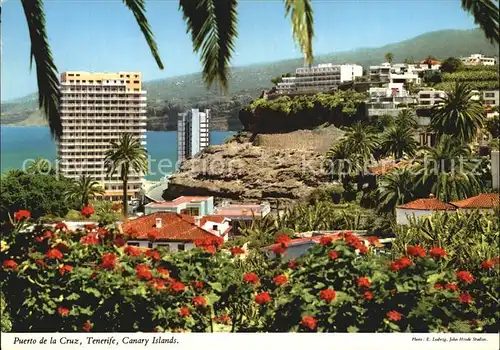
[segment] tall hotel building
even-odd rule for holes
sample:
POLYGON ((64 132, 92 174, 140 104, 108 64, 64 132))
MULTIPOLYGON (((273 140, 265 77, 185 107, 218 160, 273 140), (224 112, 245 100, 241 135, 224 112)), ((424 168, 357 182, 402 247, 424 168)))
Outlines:
MULTIPOLYGON (((98 73, 78 72, 62 72, 61 79, 61 113, 63 132, 61 139, 57 143, 57 148, 60 173, 66 177, 76 179, 82 174, 86 174, 102 184, 105 191, 104 199, 113 200, 122 200, 122 183, 119 172, 109 177, 104 164, 105 153, 110 147, 110 141, 117 140, 124 133, 131 133, 140 139, 142 145, 146 145, 146 91, 142 91, 141 72, 98 73)), ((141 186, 141 181, 143 174, 129 173, 128 196, 134 197, 141 186)))
POLYGON ((206 147, 210 146, 210 132, 209 128, 210 114, 210 110, 208 109, 201 113, 198 109, 191 109, 190 111, 178 114, 177 142, 178 144, 178 164, 181 164, 185 160, 190 158, 198 153, 206 147))

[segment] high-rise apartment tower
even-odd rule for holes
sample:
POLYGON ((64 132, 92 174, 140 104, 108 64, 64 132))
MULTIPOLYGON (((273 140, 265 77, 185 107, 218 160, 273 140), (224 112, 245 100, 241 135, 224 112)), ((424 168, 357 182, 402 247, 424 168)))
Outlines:
POLYGON ((180 164, 186 159, 190 158, 198 153, 206 147, 210 146, 210 132, 209 128, 210 114, 210 110, 208 109, 201 113, 198 109, 191 109, 190 111, 179 114, 177 134, 178 152, 178 164, 180 164))
MULTIPOLYGON (((105 151, 110 148, 110 141, 117 140, 124 133, 131 133, 139 139, 142 145, 146 145, 146 91, 142 91, 141 73, 137 72, 102 73, 93 73, 74 71, 61 73, 61 114, 63 129, 63 134, 57 145, 59 168, 62 175, 76 180, 81 174, 87 174, 102 184, 105 191, 104 199, 117 200, 122 200, 122 182, 118 171, 112 176, 108 176, 104 163, 105 151)), ((141 180, 144 174, 139 174, 132 172, 129 175, 128 196, 134 197, 141 186, 141 180)))

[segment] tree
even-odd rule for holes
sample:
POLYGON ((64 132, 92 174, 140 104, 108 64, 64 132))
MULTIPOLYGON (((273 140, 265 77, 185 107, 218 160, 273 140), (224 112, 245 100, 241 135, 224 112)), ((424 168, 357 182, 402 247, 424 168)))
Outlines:
MULTIPOLYGON (((226 90, 228 85, 229 67, 231 58, 234 52, 234 46, 237 35, 237 0, 179 0, 179 8, 187 25, 187 30, 191 35, 194 51, 201 54, 202 68, 202 76, 208 87, 216 83, 226 90)), ((43 0, 21 0, 28 26, 31 44, 31 56, 36 65, 39 95, 38 104, 48 122, 52 135, 58 140, 62 133, 62 126, 59 107, 60 99, 60 93, 57 68, 53 58, 47 35, 43 0)), ((306 63, 310 64, 313 59, 312 40, 314 35, 313 20, 313 12, 311 0, 285 0, 285 14, 291 18, 294 39, 298 42, 301 50, 304 54, 306 63)), ((160 69, 164 68, 160 57, 156 42, 146 16, 145 0, 123 0, 124 4, 133 14, 160 69)))
POLYGON ((422 196, 429 193, 433 193, 436 197, 442 201, 447 202, 454 200, 460 200, 478 194, 483 190, 484 186, 476 169, 480 165, 477 160, 473 158, 469 147, 462 143, 457 138, 452 135, 443 135, 436 148, 424 147, 422 152, 419 156, 417 162, 417 177, 419 185, 423 186, 420 193, 422 196))
POLYGON ((432 70, 427 70, 425 71, 424 71, 422 79, 425 84, 432 85, 443 82, 443 77, 441 72, 440 71, 432 70))
POLYGON ((492 44, 500 44, 499 14, 498 4, 498 0, 461 0, 461 4, 463 9, 471 14, 474 18, 475 23, 479 25, 485 36, 492 44))
POLYGON ((393 61, 394 56, 393 53, 389 52, 385 54, 384 59, 385 57, 386 62, 390 63, 394 62, 393 61))
POLYGON ((463 63, 460 59, 453 57, 449 57, 443 61, 440 68, 441 72, 448 73, 452 73, 463 69, 464 68, 464 64, 463 63))
POLYGON ((409 202, 416 199, 416 184, 414 172, 410 166, 406 166, 401 168, 394 168, 388 173, 381 177, 378 183, 379 201, 379 210, 385 212, 393 212, 396 206, 409 202))
POLYGON ((53 215, 61 217, 65 216, 72 205, 64 195, 65 190, 70 186, 71 182, 70 180, 59 175, 24 172, 20 170, 12 170, 1 175, 0 180, 1 189, 0 196, 0 221, 5 222, 8 220, 8 213, 12 214, 16 211, 24 209, 30 211, 33 218, 37 218, 47 215, 53 215))
POLYGON ((272 78, 271 81, 274 85, 278 85, 278 83, 282 82, 282 78, 285 77, 290 77, 294 76, 290 73, 286 73, 279 76, 272 78))
POLYGON ((46 159, 45 159, 38 157, 38 158, 30 162, 28 166, 25 168, 26 172, 31 173, 36 173, 47 174, 52 171, 51 166, 51 162, 46 159))
POLYGON ((344 136, 342 142, 345 142, 347 149, 353 150, 354 153, 359 155, 365 162, 369 162, 371 160, 373 153, 379 145, 379 139, 374 128, 369 125, 358 122, 352 126, 347 128, 344 136))
POLYGON ((381 140, 381 145, 382 151, 386 154, 391 154, 395 160, 401 160, 404 154, 410 156, 414 155, 418 147, 418 143, 413 136, 413 130, 409 126, 400 124, 391 127, 385 131, 382 135, 381 140))
POLYGON ((123 214, 125 219, 128 217, 128 178, 131 170, 139 174, 147 172, 147 161, 145 148, 141 145, 139 140, 129 133, 123 133, 118 141, 115 140, 111 141, 111 148, 105 152, 105 164, 108 170, 108 175, 113 175, 118 169, 120 172, 120 178, 123 183, 123 214))
POLYGON ((66 190, 65 194, 67 198, 71 201, 78 203, 78 208, 80 209, 89 204, 89 201, 94 198, 99 194, 104 194, 104 190, 100 184, 91 177, 85 174, 80 176, 78 180, 73 182, 70 187, 66 190))
POLYGON ((405 126, 412 129, 417 129, 418 127, 418 121, 415 114, 415 111, 411 109, 406 108, 401 110, 400 110, 394 121, 394 124, 398 126, 405 126))
POLYGON ((331 180, 338 180, 344 183, 348 182, 355 175, 363 171, 365 162, 362 156, 347 144, 347 142, 341 140, 341 141, 335 143, 329 150, 326 155, 326 163, 331 180))
POLYGON ((437 133, 438 138, 446 134, 453 135, 462 142, 467 143, 471 142, 476 135, 478 131, 482 128, 485 121, 484 109, 480 101, 473 99, 473 92, 469 84, 457 82, 452 91, 447 92, 446 96, 442 100, 443 104, 434 105, 431 110, 431 128, 437 133))
POLYGON ((487 130, 491 135, 494 138, 498 138, 500 135, 500 117, 497 113, 493 117, 489 118, 486 119, 485 124, 487 130))

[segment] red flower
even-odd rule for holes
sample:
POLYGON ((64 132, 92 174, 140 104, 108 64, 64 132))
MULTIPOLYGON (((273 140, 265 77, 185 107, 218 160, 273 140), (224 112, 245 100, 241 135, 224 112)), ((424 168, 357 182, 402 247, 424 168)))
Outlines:
POLYGON ((403 258, 398 259, 390 264, 390 269, 394 271, 398 271, 406 268, 412 265, 412 261, 406 257, 401 257, 403 258))
POLYGON ((212 255, 216 253, 216 247, 213 245, 207 245, 209 246, 205 246, 201 249, 207 253, 211 254, 212 255))
POLYGON ((315 318, 311 316, 303 316, 301 320, 301 325, 312 330, 313 330, 316 328, 316 324, 317 322, 315 318))
POLYGON ((105 254, 104 255, 103 253, 101 266, 103 269, 112 270, 115 268, 117 260, 117 256, 115 254, 111 253, 107 253, 105 254))
POLYGON ((336 296, 336 292, 331 288, 326 288, 328 289, 321 290, 319 295, 320 299, 325 300, 325 302, 330 303, 334 300, 336 296))
POLYGON ((140 264, 135 267, 137 277, 140 279, 149 280, 152 278, 152 273, 148 265, 146 264, 140 264))
POLYGON ((192 304, 196 307, 202 307, 206 306, 206 299, 202 296, 196 296, 192 298, 192 304))
POLYGON ((361 243, 355 247, 355 248, 360 251, 358 252, 361 254, 366 254, 368 251, 368 247, 362 243, 361 243))
POLYGON ((163 279, 159 278, 153 278, 150 282, 153 287, 158 290, 161 290, 165 288, 165 281, 163 279))
POLYGON ((156 261, 161 259, 160 253, 157 251, 152 249, 145 251, 145 255, 152 258, 152 259, 156 261))
POLYGON ((402 316, 402 314, 398 312, 393 310, 394 311, 389 311, 387 314, 388 319, 392 321, 397 321, 401 320, 402 316))
POLYGON ((81 209, 81 213, 84 217, 89 218, 95 211, 93 207, 89 205, 87 205, 81 209))
POLYGON ((179 309, 179 313, 178 313, 180 317, 189 317, 190 315, 190 311, 188 307, 184 306, 183 306, 179 309))
POLYGON ((27 219, 31 218, 31 214, 30 211, 26 210, 19 210, 14 213, 14 219, 17 221, 22 221, 23 219, 27 219))
POLYGON ((168 276, 169 274, 169 273, 168 269, 164 268, 159 266, 160 267, 156 267, 158 268, 156 269, 159 274, 160 272, 160 274, 168 276))
POLYGON ((275 243, 281 244, 282 246, 286 247, 291 240, 291 239, 288 235, 284 234, 281 234, 277 236, 275 240, 275 243))
POLYGON ((203 289, 204 286, 203 282, 199 281, 192 281, 191 284, 193 288, 198 289, 203 289))
POLYGON ((230 316, 225 314, 217 317, 214 317, 214 321, 218 323, 226 325, 230 325, 232 322, 232 320, 230 316))
POLYGON ((173 290, 175 292, 183 292, 186 288, 186 287, 182 282, 176 281, 171 284, 172 291, 173 290))
POLYGON ((288 267, 291 269, 295 269, 297 267, 297 263, 295 259, 293 259, 288 262, 288 267))
POLYGON ((277 285, 281 285, 280 286, 285 284, 289 281, 288 280, 287 276, 281 274, 281 275, 276 276, 273 278, 273 282, 277 285))
POLYGON ((366 288, 370 287, 371 286, 371 282, 370 282, 368 277, 359 277, 357 281, 358 286, 361 288, 365 287, 366 288))
POLYGON ((445 289, 452 291, 457 291, 459 289, 457 284, 455 283, 448 283, 445 285, 445 289))
POLYGON ((470 272, 466 271, 459 271, 456 273, 456 277, 463 282, 463 283, 468 284, 472 283, 474 281, 474 277, 473 276, 470 272))
POLYGON ((91 323, 88 321, 87 321, 83 324, 82 329, 82 330, 86 332, 90 332, 91 331, 93 327, 91 323))
POLYGON ((434 289, 440 290, 444 288, 443 284, 439 283, 435 283, 434 285, 434 289))
POLYGON ((277 255, 283 255, 285 252, 287 248, 288 247, 281 244, 275 244, 272 249, 273 253, 277 255))
POLYGON ((88 245, 94 245, 99 244, 99 239, 96 233, 90 233, 86 235, 81 237, 80 242, 81 244, 88 245))
POLYGON ((324 246, 328 246, 332 244, 333 240, 333 237, 329 236, 322 236, 319 241, 320 245, 324 246))
POLYGON ((255 297, 255 302, 260 305, 268 303, 271 301, 271 298, 268 292, 260 292, 262 293, 258 293, 255 297))
POLYGON ((14 271, 17 271, 18 269, 18 265, 14 260, 10 260, 4 260, 3 263, 3 268, 6 269, 10 269, 14 271))
POLYGON ((38 259, 34 262, 39 266, 42 267, 42 268, 47 266, 47 265, 43 259, 38 259))
POLYGON ((422 247, 418 246, 410 246, 407 248, 407 252, 410 256, 417 257, 425 257, 426 253, 425 251, 422 247))
POLYGON ((63 275, 67 272, 71 272, 73 268, 71 265, 63 265, 63 266, 59 268, 59 271, 61 275, 63 275))
POLYGON ((98 237, 103 237, 109 234, 109 231, 105 228, 99 228, 97 232, 98 237))
POLYGON ((93 231, 97 229, 99 227, 95 224, 84 224, 84 229, 88 231, 93 231))
POLYGON ((54 237, 52 231, 48 230, 43 233, 42 237, 36 237, 34 241, 41 242, 46 239, 50 239, 54 237))
POLYGON ((328 253, 328 257, 333 260, 335 260, 339 257, 339 253, 337 251, 333 250, 328 253))
POLYGON ((233 256, 239 255, 241 254, 245 254, 245 250, 239 247, 233 247, 232 249, 231 247, 231 252, 233 256))
POLYGON ((67 225, 66 224, 62 222, 58 222, 57 224, 56 222, 54 229, 56 230, 60 230, 67 231, 68 229, 67 225))
POLYGON ((472 297, 469 292, 462 292, 458 297, 459 302, 468 304, 472 302, 472 297))
POLYGON ((127 245, 127 247, 125 247, 124 252, 128 255, 132 257, 137 257, 142 255, 142 249, 138 248, 139 247, 131 246, 127 245))
POLYGON ((373 293, 369 291, 365 291, 363 294, 363 297, 367 300, 372 300, 373 298, 373 293))
POLYGON ((125 245, 127 241, 124 236, 120 235, 119 235, 114 239, 113 243, 118 247, 121 247, 125 245))
POLYGON ((481 269, 488 270, 493 268, 494 266, 494 262, 491 260, 484 260, 480 265, 481 269))
POLYGON ((259 283, 259 278, 255 273, 251 272, 243 275, 243 280, 247 283, 251 284, 255 284, 259 283))
POLYGON ((154 231, 150 231, 147 235, 147 236, 150 241, 154 241, 158 239, 158 232, 154 231))
POLYGON ((65 316, 69 315, 70 310, 64 307, 60 306, 59 308, 58 306, 58 312, 61 316, 65 317, 65 316))
POLYGON ((367 239, 370 244, 374 246, 379 246, 380 244, 379 239, 377 237, 371 236, 372 237, 368 237, 367 239))
POLYGON ((433 257, 437 259, 444 258, 446 255, 446 251, 443 249, 439 247, 434 247, 429 250, 429 254, 433 257))
POLYGON ((59 250, 54 248, 47 251, 45 256, 49 259, 59 259, 59 260, 63 259, 63 255, 59 250))

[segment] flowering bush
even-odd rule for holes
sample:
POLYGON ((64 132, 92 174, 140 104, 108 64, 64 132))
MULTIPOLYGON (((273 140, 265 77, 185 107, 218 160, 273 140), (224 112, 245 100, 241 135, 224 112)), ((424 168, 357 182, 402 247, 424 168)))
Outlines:
MULTIPOLYGON (((426 249, 416 244, 392 260, 373 254, 372 247, 364 244, 352 233, 339 240, 324 240, 303 257, 285 263, 280 256, 270 260, 254 249, 244 255, 237 249, 225 250, 219 241, 200 241, 197 248, 169 255, 161 248, 154 250, 124 245, 123 238, 114 227, 88 227, 84 230, 72 232, 60 224, 51 230, 37 225, 32 232, 17 232, 15 240, 2 243, 0 278, 5 295, 6 309, 12 316, 12 331, 83 331, 87 332, 176 331, 206 332, 217 331, 253 332, 498 332, 498 258, 488 256, 471 268, 458 269, 450 267, 448 254, 444 250, 426 249)), ((281 236, 278 246, 287 249, 287 239, 281 236)))

